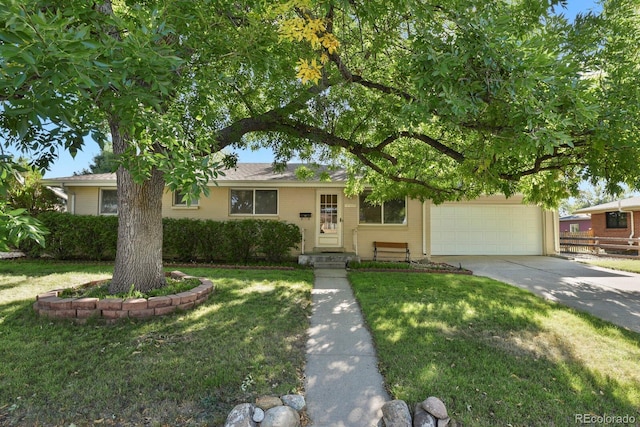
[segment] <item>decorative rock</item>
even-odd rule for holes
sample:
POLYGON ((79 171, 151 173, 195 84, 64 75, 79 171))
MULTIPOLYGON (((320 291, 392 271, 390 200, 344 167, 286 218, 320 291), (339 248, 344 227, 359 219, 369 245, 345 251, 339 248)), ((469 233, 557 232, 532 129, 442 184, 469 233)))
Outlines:
POLYGON ((422 408, 432 415, 438 419, 447 419, 448 415, 447 410, 443 402, 438 398, 433 396, 428 398, 421 403, 422 408))
POLYGON ((300 414, 292 408, 288 406, 276 406, 266 411, 264 419, 261 423, 261 427, 301 427, 301 423, 300 414))
POLYGON ((446 427, 449 423, 452 420, 448 417, 443 419, 438 419, 438 422, 437 427, 446 427))
POLYGON ((299 412, 304 410, 306 407, 306 402, 304 397, 301 395, 294 394, 296 395, 285 395, 281 397, 283 404, 291 407, 299 412))
POLYGON ((433 415, 429 413, 422 407, 421 403, 417 403, 415 408, 414 415, 413 423, 413 427, 437 427, 437 423, 438 421, 433 415))
POLYGON ((284 404, 280 398, 273 396, 261 396, 256 399, 255 405, 265 411, 277 406, 281 406, 284 404))
POLYGON ((245 404, 240 404, 234 407, 232 411, 230 412, 224 425, 224 427, 257 427, 257 424, 253 421, 252 417, 254 412, 254 405, 247 403, 243 403, 245 404))
POLYGON ((257 423, 259 423, 263 421, 265 417, 265 413, 261 408, 257 407, 254 410, 253 417, 253 421, 257 423))
POLYGON ((399 400, 392 400, 394 401, 387 402, 382 406, 383 422, 386 427, 411 427, 412 424, 410 411, 405 401, 399 400))

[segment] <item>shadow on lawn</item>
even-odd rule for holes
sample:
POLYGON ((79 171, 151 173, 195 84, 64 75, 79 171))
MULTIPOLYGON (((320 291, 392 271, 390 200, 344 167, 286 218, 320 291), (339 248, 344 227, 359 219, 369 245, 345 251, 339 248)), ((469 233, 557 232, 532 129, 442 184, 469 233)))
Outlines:
POLYGON ((208 424, 221 425, 234 404, 252 400, 258 394, 287 394, 302 386, 300 374, 304 364, 304 352, 311 284, 294 284, 287 272, 277 272, 278 279, 256 282, 249 273, 225 272, 212 274, 212 270, 182 269, 190 274, 210 277, 216 284, 216 290, 207 302, 191 311, 145 321, 125 320, 109 326, 95 320, 84 325, 40 318, 33 313, 30 302, 24 301, 0 305, 0 323, 4 324, 0 337, 0 424, 8 423, 50 425, 99 423, 126 425, 154 424, 184 426, 208 424))
POLYGON ((419 280, 397 275, 386 276, 377 272, 377 276, 350 275, 356 294, 374 336, 383 372, 393 397, 407 401, 410 407, 430 395, 442 397, 453 417, 470 425, 567 425, 576 423, 575 414, 596 414, 631 415, 640 420, 637 404, 640 399, 640 375, 632 361, 640 358, 639 338, 637 334, 621 330, 592 317, 546 301, 509 285, 473 277, 435 275, 419 280), (613 366, 616 372, 608 370, 612 362, 607 361, 607 354, 624 362, 613 366), (622 343, 625 349, 612 347, 622 343))

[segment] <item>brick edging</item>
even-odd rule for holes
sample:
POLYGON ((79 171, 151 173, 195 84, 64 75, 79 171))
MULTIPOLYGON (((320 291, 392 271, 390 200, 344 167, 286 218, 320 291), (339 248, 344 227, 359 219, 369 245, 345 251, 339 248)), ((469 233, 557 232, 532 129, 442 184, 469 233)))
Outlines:
MULTIPOLYGON (((58 297, 64 290, 53 290, 37 296, 33 308, 39 315, 50 318, 73 319, 82 321, 92 317, 103 318, 109 320, 115 320, 123 318, 146 318, 165 315, 180 310, 188 310, 204 302, 215 289, 213 282, 204 278, 198 278, 200 285, 188 291, 159 297, 122 299, 123 298, 62 298, 58 297)), ((196 278, 177 271, 173 271, 167 275, 174 279, 192 279, 196 278)))

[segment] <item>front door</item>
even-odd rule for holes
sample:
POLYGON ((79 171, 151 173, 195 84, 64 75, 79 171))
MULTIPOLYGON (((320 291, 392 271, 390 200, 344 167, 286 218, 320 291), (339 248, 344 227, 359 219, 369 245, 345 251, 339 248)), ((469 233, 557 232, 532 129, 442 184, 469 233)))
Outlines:
POLYGON ((318 214, 317 216, 318 220, 316 224, 318 233, 317 232, 316 247, 327 249, 333 248, 337 249, 342 248, 342 230, 341 193, 338 191, 317 191, 317 198, 318 214))

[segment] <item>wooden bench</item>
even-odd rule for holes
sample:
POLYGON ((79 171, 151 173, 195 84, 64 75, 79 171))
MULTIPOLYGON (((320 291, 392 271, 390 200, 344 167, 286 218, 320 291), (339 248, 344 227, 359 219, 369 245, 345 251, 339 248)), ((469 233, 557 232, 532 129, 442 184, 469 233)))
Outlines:
POLYGON ((405 262, 410 262, 410 252, 409 248, 408 243, 391 242, 387 242, 373 241, 374 249, 374 261, 377 261, 378 252, 386 252, 390 253, 405 254, 405 262))

